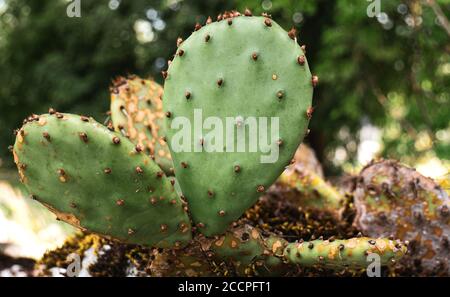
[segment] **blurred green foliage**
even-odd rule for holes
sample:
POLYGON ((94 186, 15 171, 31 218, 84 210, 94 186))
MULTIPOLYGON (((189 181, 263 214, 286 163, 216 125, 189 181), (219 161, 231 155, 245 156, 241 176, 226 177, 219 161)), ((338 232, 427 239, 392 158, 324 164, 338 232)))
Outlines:
MULTIPOLYGON (((299 32, 299 42, 307 45, 307 56, 313 72, 319 75, 321 82, 315 93, 315 112, 307 140, 315 149, 328 168, 333 168, 333 154, 337 148, 344 148, 346 162, 355 162, 359 139, 358 132, 362 124, 371 123, 381 128, 383 141, 382 154, 409 162, 430 153, 446 160, 450 159, 450 38, 437 19, 436 12, 422 0, 394 1, 381 0, 381 13, 376 17, 368 17, 366 10, 371 2, 346 0, 333 1, 321 0, 208 1, 178 0, 138 1, 113 0, 107 1, 81 0, 81 18, 69 18, 66 14, 67 1, 13 0, 0 0, 0 157, 7 156, 7 146, 13 142, 12 129, 21 125, 21 120, 31 113, 45 113, 50 106, 62 111, 90 115, 101 121, 105 119, 109 103, 108 87, 114 77, 131 73, 154 77, 161 83, 160 72, 174 53, 178 36, 185 38, 191 33, 196 22, 204 23, 208 15, 214 16, 225 10, 251 8, 256 15, 267 11, 285 29, 295 26, 299 32)), ((450 0, 435 1, 449 18, 450 0)))

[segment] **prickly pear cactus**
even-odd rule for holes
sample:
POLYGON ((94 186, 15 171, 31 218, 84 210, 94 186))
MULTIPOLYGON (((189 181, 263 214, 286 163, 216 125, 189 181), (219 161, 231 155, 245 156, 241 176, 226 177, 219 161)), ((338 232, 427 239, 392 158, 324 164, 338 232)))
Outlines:
POLYGON ((311 113, 312 88, 317 82, 317 77, 311 75, 303 49, 297 44, 294 32, 288 33, 268 17, 252 17, 248 11, 245 16, 235 12, 220 15, 217 22, 209 22, 204 26, 197 25, 194 33, 186 41, 179 40, 177 52, 167 71, 163 73, 165 79, 163 104, 166 117, 169 144, 174 162, 175 172, 185 195, 189 202, 192 218, 201 232, 208 236, 224 232, 228 225, 240 217, 275 180, 292 158, 305 133, 311 113))
POLYGON ((163 94, 163 88, 158 84, 151 80, 145 80, 135 76, 130 76, 127 78, 119 77, 114 81, 114 85, 111 88, 111 116, 113 125, 116 131, 120 132, 134 143, 138 145, 148 154, 152 157, 155 161, 166 173, 170 173, 172 162, 170 153, 166 143, 163 139, 165 133, 162 131, 163 127, 164 114, 162 110, 162 104, 161 97, 163 94))
POLYGON ((21 180, 28 190, 32 197, 56 214, 57 218, 81 229, 116 238, 125 242, 165 247, 186 243, 190 238, 190 222, 182 203, 174 188, 157 165, 126 138, 108 129, 90 118, 51 111, 52 113, 34 117, 18 131, 13 152, 21 180))
POLYGON ((380 237, 394 236, 404 241, 409 241, 409 253, 402 259, 402 263, 424 274, 437 275, 450 275, 450 264, 448 255, 450 251, 450 216, 449 212, 450 202, 448 194, 432 180, 423 176, 415 170, 402 165, 395 161, 388 160, 373 163, 364 168, 360 174, 354 196, 357 213, 354 224, 367 236, 380 237))

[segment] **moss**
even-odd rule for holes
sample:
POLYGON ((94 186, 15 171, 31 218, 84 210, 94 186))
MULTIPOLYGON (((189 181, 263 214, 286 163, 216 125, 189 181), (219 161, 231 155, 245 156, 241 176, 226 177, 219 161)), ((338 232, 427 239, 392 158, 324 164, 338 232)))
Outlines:
POLYGON ((74 236, 67 239, 63 246, 52 251, 45 253, 41 260, 36 263, 36 268, 40 276, 50 276, 52 267, 65 268, 69 265, 71 261, 67 259, 70 254, 78 254, 82 259, 86 250, 93 247, 98 260, 89 267, 89 273, 93 276, 100 277, 115 276, 113 277, 125 276, 129 274, 130 266, 136 269, 138 275, 143 273, 148 265, 151 254, 151 249, 142 247, 137 245, 127 244, 123 244, 118 241, 104 238, 91 234, 78 233, 74 236))

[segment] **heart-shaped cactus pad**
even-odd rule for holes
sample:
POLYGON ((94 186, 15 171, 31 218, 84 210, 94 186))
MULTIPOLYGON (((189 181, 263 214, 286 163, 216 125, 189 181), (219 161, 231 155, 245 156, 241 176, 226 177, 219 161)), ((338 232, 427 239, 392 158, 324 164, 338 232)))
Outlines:
POLYGON ((318 79, 311 75, 305 56, 304 48, 300 47, 293 31, 287 32, 267 16, 259 17, 247 16, 231 13, 219 18, 217 22, 208 21, 206 26, 197 25, 192 35, 184 41, 179 40, 176 54, 167 71, 162 74, 165 78, 163 104, 166 120, 167 138, 174 162, 175 174, 186 197, 192 217, 200 231, 207 236, 223 233, 230 223, 239 218, 276 179, 290 162, 306 131, 312 111, 311 105, 313 88, 318 79))

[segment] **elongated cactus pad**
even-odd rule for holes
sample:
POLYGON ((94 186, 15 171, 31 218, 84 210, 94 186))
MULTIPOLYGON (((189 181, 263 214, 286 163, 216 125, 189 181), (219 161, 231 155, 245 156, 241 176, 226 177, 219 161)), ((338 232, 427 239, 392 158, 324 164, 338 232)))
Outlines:
POLYGON ((37 116, 23 126, 18 132, 13 152, 22 182, 34 198, 56 214, 59 219, 79 228, 85 230, 119 239, 125 242, 165 247, 186 243, 190 238, 190 221, 174 188, 156 164, 119 133, 113 132, 90 118, 51 112, 53 113, 37 116))
POLYGON ((403 265, 408 265, 413 269, 419 268, 423 273, 433 275, 450 275, 450 264, 449 260, 450 246, 449 242, 450 238, 450 200, 448 194, 437 184, 431 179, 425 177, 413 169, 409 168, 395 161, 387 160, 370 163, 360 174, 354 196, 357 213, 354 224, 366 235, 376 237, 386 237, 391 235, 404 241, 410 242, 408 255, 403 260, 403 265))
POLYGON ((405 245, 399 241, 395 241, 384 238, 377 239, 364 237, 359 237, 346 240, 315 240, 307 242, 297 243, 292 243, 287 245, 284 251, 284 257, 292 263, 298 264, 306 267, 311 266, 337 268, 343 268, 347 266, 353 268, 366 268, 370 263, 368 256, 373 253, 379 255, 380 265, 386 265, 399 259, 405 254, 407 250, 405 245))
POLYGON ((156 258, 151 267, 156 276, 211 276, 219 274, 226 275, 249 276, 282 276, 296 273, 296 265, 302 268, 327 268, 333 270, 339 270, 347 268, 352 270, 366 268, 371 262, 368 256, 373 253, 379 255, 379 265, 385 266, 395 262, 406 254, 406 247, 402 242, 386 239, 378 239, 362 237, 345 240, 314 240, 309 242, 291 243, 280 237, 273 234, 262 236, 260 229, 244 224, 230 229, 223 235, 214 239, 199 236, 193 244, 181 250, 173 250, 156 251, 156 258))
POLYGON ((120 77, 115 80, 114 85, 111 89, 111 117, 115 130, 120 132, 125 135, 134 143, 138 145, 155 160, 158 165, 168 174, 172 166, 171 156, 166 143, 162 138, 166 135, 162 130, 164 117, 161 98, 163 94, 163 88, 158 84, 151 80, 145 80, 136 76, 132 76, 127 78, 120 77))
POLYGON ((192 216, 200 231, 207 236, 223 233, 229 224, 239 218, 276 179, 292 158, 305 133, 310 116, 313 87, 317 82, 317 77, 312 77, 302 49, 297 43, 294 35, 289 34, 268 17, 241 16, 237 12, 224 14, 218 22, 209 22, 204 26, 196 26, 196 31, 186 40, 180 44, 176 55, 165 75, 165 92, 163 102, 168 132, 168 138, 177 178, 189 203, 192 216))

